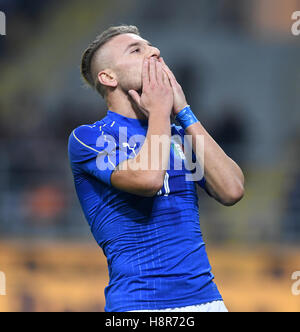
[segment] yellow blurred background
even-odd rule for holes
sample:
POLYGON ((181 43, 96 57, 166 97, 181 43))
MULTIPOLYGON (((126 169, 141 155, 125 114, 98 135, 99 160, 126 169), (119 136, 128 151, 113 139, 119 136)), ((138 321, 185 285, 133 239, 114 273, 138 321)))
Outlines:
MULTIPOLYGON (((0 252, 5 254, 1 259, 1 267, 6 273, 6 296, 0 296, 0 311, 51 312, 83 312, 104 311, 105 300, 104 291, 108 281, 108 275, 105 257, 95 244, 89 243, 84 244, 59 242, 30 244, 19 241, 15 243, 1 243, 0 252)), ((267 312, 271 311, 300 312, 300 297, 292 294, 293 281, 291 277, 297 265, 300 271, 300 254, 298 248, 286 247, 264 247, 260 246, 249 248, 239 246, 223 247, 218 247, 208 245, 207 250, 213 269, 215 280, 222 294, 226 305, 231 312, 267 312)))

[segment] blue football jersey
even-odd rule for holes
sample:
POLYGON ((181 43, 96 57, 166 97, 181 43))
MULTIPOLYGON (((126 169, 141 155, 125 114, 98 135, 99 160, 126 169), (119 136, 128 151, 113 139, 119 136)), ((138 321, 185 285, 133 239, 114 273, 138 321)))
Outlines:
POLYGON ((194 181, 187 180, 187 175, 194 172, 184 166, 185 155, 183 145, 184 130, 172 123, 171 130, 172 137, 169 164, 163 187, 155 197, 142 197, 118 190, 111 183, 111 175, 118 164, 130 158, 135 158, 142 146, 147 134, 148 121, 129 118, 108 110, 106 117, 94 124, 80 126, 71 133, 69 140, 69 155, 76 191, 81 205, 94 237, 107 258, 110 283, 105 289, 106 306, 105 312, 120 312, 136 310, 153 310, 201 304, 222 299, 214 282, 200 227, 198 201, 196 186, 205 187, 205 177, 194 181))

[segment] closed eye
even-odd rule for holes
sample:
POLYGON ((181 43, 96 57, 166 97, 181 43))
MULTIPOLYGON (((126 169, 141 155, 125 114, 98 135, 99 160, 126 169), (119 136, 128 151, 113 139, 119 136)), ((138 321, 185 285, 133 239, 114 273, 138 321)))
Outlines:
POLYGON ((138 48, 133 51, 130 53, 136 53, 140 51, 140 49, 138 48))

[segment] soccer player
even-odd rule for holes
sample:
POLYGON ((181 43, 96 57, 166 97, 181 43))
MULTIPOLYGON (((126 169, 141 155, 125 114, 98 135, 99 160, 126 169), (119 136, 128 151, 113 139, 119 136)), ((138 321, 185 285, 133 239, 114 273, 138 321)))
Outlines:
POLYGON ((87 82, 99 92, 106 101, 108 109, 106 117, 95 123, 78 127, 71 134, 69 140, 69 157, 79 200, 94 237, 107 258, 110 281, 105 290, 106 303, 105 312, 143 311, 228 311, 214 282, 200 228, 196 186, 200 186, 212 197, 226 206, 235 205, 244 195, 244 176, 238 165, 226 155, 196 118, 186 100, 183 90, 162 58, 158 49, 141 37, 137 27, 124 25, 110 28, 100 35, 86 50, 82 59, 82 73, 87 82), (187 166, 177 169, 178 161, 185 162, 186 146, 182 147, 185 135, 190 135, 193 160, 202 165, 204 176, 193 181, 186 177, 194 171, 187 166), (204 137, 204 149, 197 149, 198 137, 204 137), (153 137, 165 138, 158 149, 153 137), (179 122, 180 127, 170 123, 172 115, 179 122), (171 137, 180 137, 180 143, 171 137))

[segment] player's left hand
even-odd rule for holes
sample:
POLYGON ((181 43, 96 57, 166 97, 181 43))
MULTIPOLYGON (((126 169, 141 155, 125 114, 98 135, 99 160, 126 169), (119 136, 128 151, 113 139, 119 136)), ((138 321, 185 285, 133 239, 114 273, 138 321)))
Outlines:
POLYGON ((185 95, 181 86, 177 81, 173 73, 166 64, 163 59, 162 57, 158 60, 162 63, 164 71, 166 72, 168 76, 173 90, 174 98, 173 115, 175 116, 188 105, 185 95))

